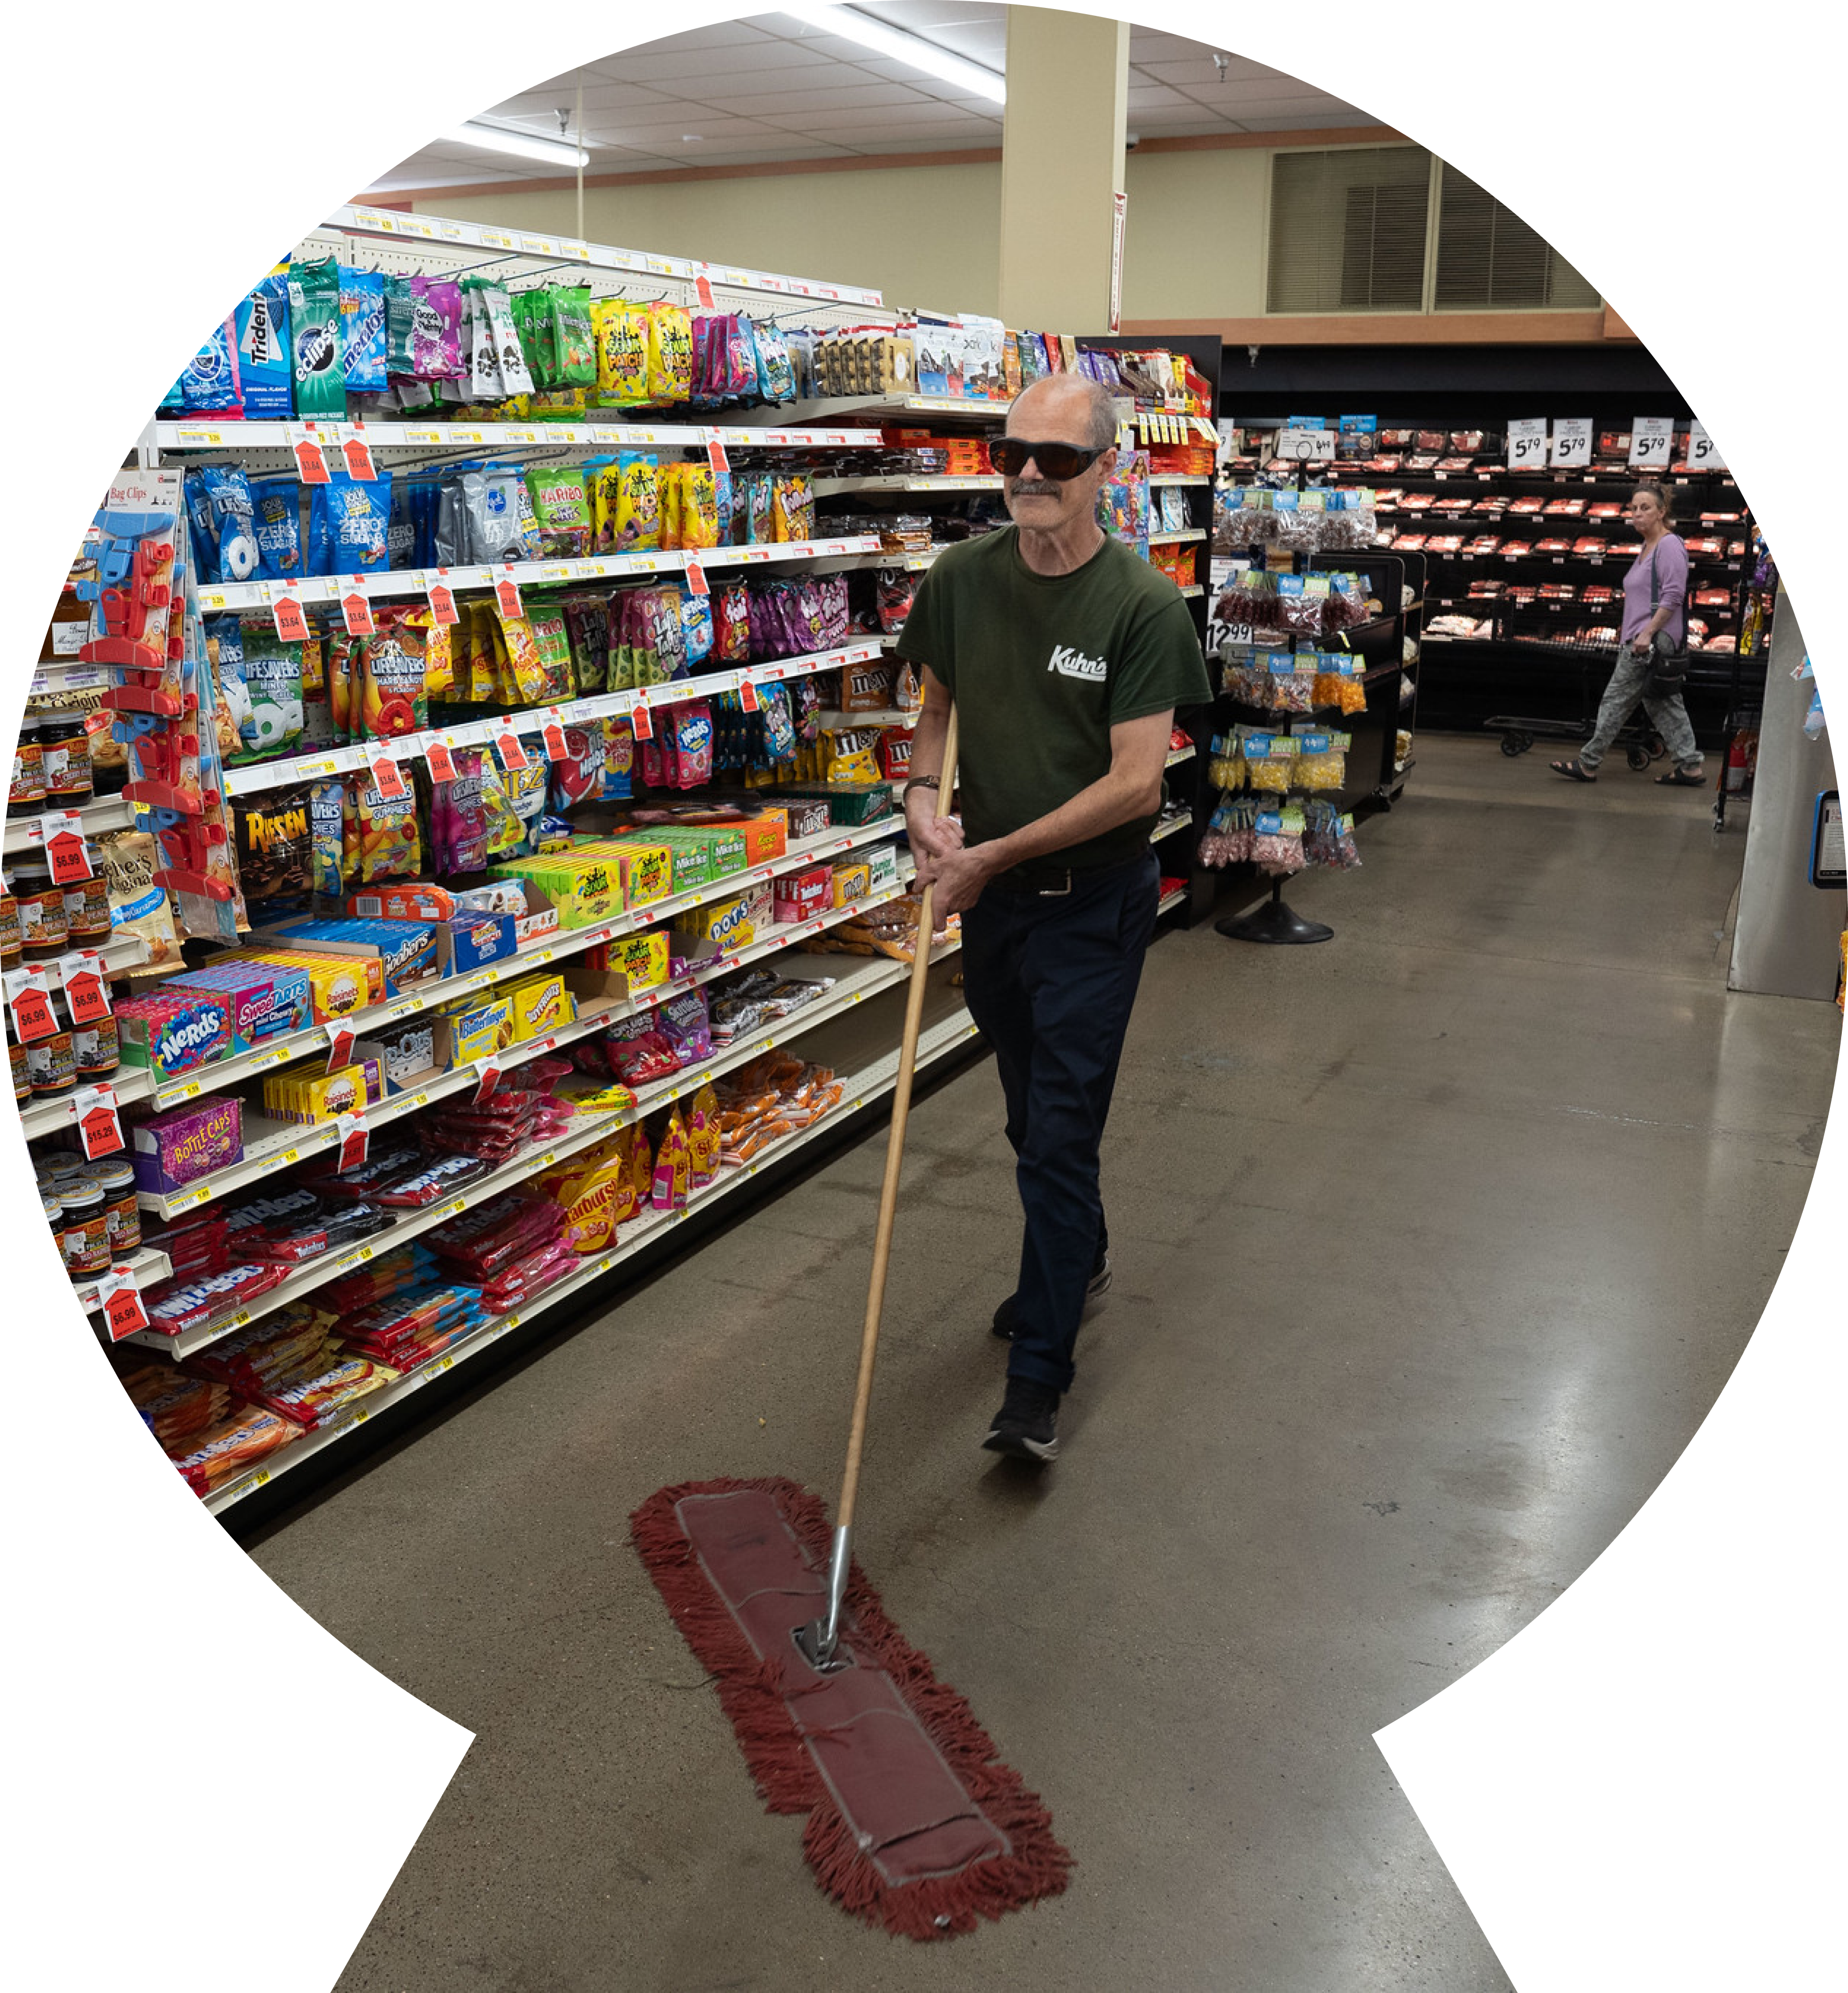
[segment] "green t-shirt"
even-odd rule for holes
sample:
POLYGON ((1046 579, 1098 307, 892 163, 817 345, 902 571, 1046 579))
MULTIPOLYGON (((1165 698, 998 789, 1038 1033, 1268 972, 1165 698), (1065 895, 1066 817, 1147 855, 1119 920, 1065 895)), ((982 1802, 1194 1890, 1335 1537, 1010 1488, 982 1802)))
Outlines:
MULTIPOLYGON (((1168 578, 1113 538, 1076 571, 1053 577, 1036 574, 1021 559, 1012 525, 946 549, 923 579, 897 646, 897 656, 929 667, 951 691, 958 711, 962 815, 970 843, 1008 835, 1054 810, 1109 771, 1112 725, 1173 709, 1207 704, 1212 695, 1199 637, 1185 600, 1168 578)), ((1081 869, 1122 863, 1146 849, 1154 815, 1033 862, 1081 869)))

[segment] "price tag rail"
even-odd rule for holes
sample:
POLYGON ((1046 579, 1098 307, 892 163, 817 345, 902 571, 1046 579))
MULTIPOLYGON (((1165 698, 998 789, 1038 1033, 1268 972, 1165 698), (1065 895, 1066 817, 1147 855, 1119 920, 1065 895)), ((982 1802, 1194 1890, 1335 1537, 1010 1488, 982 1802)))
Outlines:
MULTIPOLYGON (((70 1129, 76 1123, 74 1092, 64 1096, 20 1103, 19 1120, 28 1142, 70 1129)), ((151 1096, 154 1091, 152 1076, 140 1069, 124 1066, 114 1073, 101 1076, 104 1083, 113 1089, 118 1106, 151 1096)))
MULTIPOLYGON (((630 1222, 613 1249, 593 1257, 516 1311, 490 1321, 442 1355, 359 1402, 328 1424, 290 1443, 246 1474, 203 1499, 209 1513, 220 1514, 338 1442, 438 1377, 491 1347, 521 1326, 575 1298, 606 1274, 663 1239, 689 1215, 709 1209, 714 1203, 893 1090, 899 1057, 895 1050, 844 1079, 845 1094, 840 1104, 816 1122, 768 1143, 752 1162, 722 1170, 711 1184, 691 1195, 686 1208, 673 1214, 650 1212, 630 1222)), ((977 1032, 966 1010, 958 1009, 921 1034, 916 1061, 920 1069, 962 1048, 977 1032)))
POLYGON ((940 492, 950 494, 975 491, 999 491, 1004 482, 999 475, 989 474, 970 476, 893 474, 815 478, 811 487, 815 498, 867 493, 930 494, 940 492))
MULTIPOLYGON (((122 795, 96 798, 71 812, 79 817, 84 835, 89 837, 105 832, 134 828, 135 807, 122 795)), ((43 839, 37 817, 8 820, 5 827, 4 853, 9 856, 42 847, 43 839)))
POLYGON ((876 553, 881 545, 877 535, 862 534, 808 541, 690 550, 671 549, 575 559, 524 560, 507 564, 382 571, 357 576, 309 576, 286 584, 268 580, 200 585, 196 593, 202 614, 270 608, 286 593, 306 603, 336 604, 344 595, 357 593, 371 600, 421 598, 438 582, 454 591, 491 588, 509 576, 522 589, 604 579, 612 581, 681 573, 695 559, 707 569, 751 568, 876 553))
POLYGON ((1170 545, 1203 541, 1208 537, 1207 531, 1201 527, 1189 529, 1151 532, 1149 536, 1149 545, 1170 545))

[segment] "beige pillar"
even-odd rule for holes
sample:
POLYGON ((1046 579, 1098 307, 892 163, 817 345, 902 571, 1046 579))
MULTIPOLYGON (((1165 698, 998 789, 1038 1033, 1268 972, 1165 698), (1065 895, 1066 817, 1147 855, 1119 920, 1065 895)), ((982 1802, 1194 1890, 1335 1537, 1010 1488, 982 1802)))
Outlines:
POLYGON ((1123 187, 1129 26, 1089 14, 1009 5, 1001 200, 999 314, 1008 326, 1071 333, 1102 333, 1108 325, 1115 193, 1123 187))

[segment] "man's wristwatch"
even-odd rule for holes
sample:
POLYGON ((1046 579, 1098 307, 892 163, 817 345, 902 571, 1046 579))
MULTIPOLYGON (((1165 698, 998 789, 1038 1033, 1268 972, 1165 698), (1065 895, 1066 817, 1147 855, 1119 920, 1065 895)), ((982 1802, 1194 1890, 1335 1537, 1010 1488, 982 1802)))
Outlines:
POLYGON ((913 791, 921 789, 937 791, 940 788, 940 778, 935 775, 921 775, 907 779, 902 792, 901 801, 907 804, 913 791))

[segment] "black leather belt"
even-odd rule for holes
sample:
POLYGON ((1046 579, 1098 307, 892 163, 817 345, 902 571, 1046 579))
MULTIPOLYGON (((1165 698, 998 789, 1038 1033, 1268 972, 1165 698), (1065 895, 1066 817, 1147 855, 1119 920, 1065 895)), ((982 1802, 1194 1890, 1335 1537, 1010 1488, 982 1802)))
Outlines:
POLYGON ((1069 895, 1074 887, 1129 870, 1144 862, 1141 856, 1110 865, 1078 868, 1039 864, 1023 865, 996 875, 989 884, 991 888, 1012 894, 1047 897, 1069 895))

